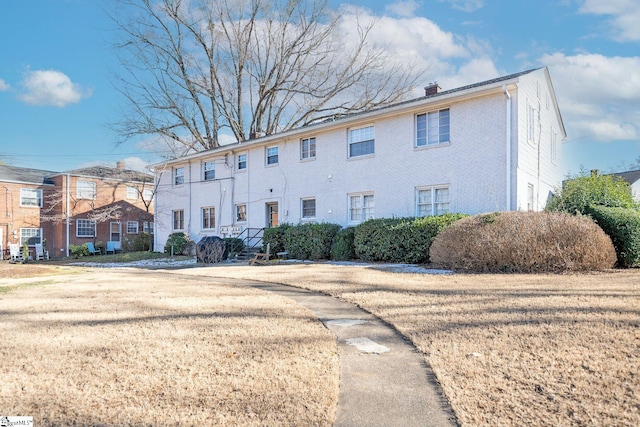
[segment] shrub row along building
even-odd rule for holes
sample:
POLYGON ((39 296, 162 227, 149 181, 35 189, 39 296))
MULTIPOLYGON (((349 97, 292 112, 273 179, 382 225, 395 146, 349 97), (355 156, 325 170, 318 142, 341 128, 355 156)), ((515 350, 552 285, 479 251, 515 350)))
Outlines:
POLYGON ((566 135, 548 69, 539 68, 443 92, 436 84, 426 87, 425 97, 244 142, 229 145, 154 165, 157 186, 155 247, 161 249, 172 232, 185 232, 195 241, 206 235, 241 236, 248 230, 276 226, 281 223, 328 222, 350 227, 370 218, 421 216, 455 212, 474 214, 482 212, 543 209, 553 189, 562 184, 561 143, 566 135))
POLYGON ((42 170, 0 165, 0 181, 2 196, 0 206, 0 254, 7 259, 10 244, 29 245, 31 257, 36 244, 43 244, 50 256, 67 256, 69 245, 114 241, 124 248, 135 243, 143 233, 153 233, 154 224, 152 203, 154 192, 153 175, 125 169, 124 164, 119 162, 117 168, 91 167, 62 173, 42 170))

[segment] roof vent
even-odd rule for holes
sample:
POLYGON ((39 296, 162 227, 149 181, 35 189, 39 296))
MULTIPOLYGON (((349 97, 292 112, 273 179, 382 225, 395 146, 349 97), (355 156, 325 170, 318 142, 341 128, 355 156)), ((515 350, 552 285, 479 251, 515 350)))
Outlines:
POLYGON ((429 96, 434 95, 440 92, 441 88, 436 81, 432 83, 430 82, 428 86, 424 87, 425 92, 425 96, 429 96))

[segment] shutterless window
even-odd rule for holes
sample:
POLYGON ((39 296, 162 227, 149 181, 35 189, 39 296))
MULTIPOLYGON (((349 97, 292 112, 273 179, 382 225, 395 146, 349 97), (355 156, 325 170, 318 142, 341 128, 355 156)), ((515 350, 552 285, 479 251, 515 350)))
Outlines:
POLYGON ((240 204, 236 205, 236 221, 239 222, 243 222, 247 220, 247 209, 246 204, 240 204))
POLYGON ((20 190, 20 206, 27 207, 42 207, 42 189, 30 189, 24 188, 20 190))
POLYGON ((21 246, 26 243, 30 246, 35 246, 33 245, 42 243, 42 228, 20 228, 20 244, 21 246))
POLYGON ((446 143, 450 141, 450 113, 449 108, 437 111, 423 114, 416 115, 416 144, 418 147, 436 145, 446 143))
POLYGON ((316 214, 316 200, 314 199, 303 199, 302 202, 302 218, 315 218, 316 214))
POLYGON ((151 201, 153 197, 153 190, 151 189, 144 189, 142 194, 145 201, 151 201))
POLYGON ((144 223, 143 221, 143 232, 149 234, 154 234, 154 223, 145 221, 144 223))
POLYGON ((126 195, 127 199, 132 199, 134 200, 138 198, 138 192, 137 188, 129 186, 128 185, 126 195))
POLYGON ((176 230, 183 230, 184 228, 184 211, 182 210, 175 210, 171 213, 173 213, 173 229, 176 230))
POLYGON ((301 159, 308 159, 316 157, 316 138, 307 138, 301 140, 301 159))
POLYGON ((126 224, 126 230, 127 234, 138 234, 139 232, 139 223, 136 221, 127 221, 126 224))
POLYGON ((96 221, 89 219, 76 219, 76 237, 94 237, 96 229, 96 221))
POLYGON ((360 194, 358 195, 351 195, 349 198, 349 222, 361 222, 375 217, 375 211, 374 196, 371 194, 360 194))
POLYGON ((375 136, 374 125, 362 128, 349 130, 349 157, 355 157, 374 153, 375 145, 375 136))
POLYGON ((206 161, 204 162, 203 163, 203 179, 206 181, 215 179, 215 162, 213 161, 206 161))
POLYGON ((237 169, 239 170, 243 170, 247 168, 247 154, 245 153, 243 154, 239 154, 237 158, 237 169))
POLYGON ((420 217, 438 215, 442 215, 450 211, 450 195, 448 187, 426 187, 417 189, 416 202, 416 215, 420 217))
POLYGON ((184 184, 184 170, 183 166, 178 168, 174 168, 173 173, 174 171, 174 185, 179 185, 184 184))
POLYGON ((76 195, 78 199, 82 199, 95 200, 96 198, 96 184, 95 182, 79 180, 77 182, 77 186, 76 195))
POLYGON ((267 158, 267 165, 273 165, 278 163, 278 147, 276 146, 274 147, 268 147, 266 152, 267 158))
POLYGON ((202 208, 202 228, 205 229, 211 229, 215 228, 215 208, 213 207, 206 207, 202 208))

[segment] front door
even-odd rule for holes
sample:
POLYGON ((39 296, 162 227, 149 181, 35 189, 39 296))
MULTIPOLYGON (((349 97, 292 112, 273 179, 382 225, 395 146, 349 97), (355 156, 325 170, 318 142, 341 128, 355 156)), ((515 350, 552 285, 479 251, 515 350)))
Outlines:
POLYGON ((120 242, 121 240, 121 222, 111 222, 110 225, 110 233, 109 240, 112 241, 120 242))
POLYGON ((278 205, 277 201, 272 203, 267 203, 266 206, 266 212, 267 216, 266 220, 267 228, 277 227, 278 225, 278 205))

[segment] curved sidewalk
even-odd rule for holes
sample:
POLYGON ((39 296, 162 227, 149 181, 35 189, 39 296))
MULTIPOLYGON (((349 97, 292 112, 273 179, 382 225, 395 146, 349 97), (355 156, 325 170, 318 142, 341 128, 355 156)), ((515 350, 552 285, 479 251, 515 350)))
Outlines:
POLYGON ((290 298, 314 312, 318 317, 337 338, 341 367, 340 390, 335 427, 370 426, 458 426, 457 421, 430 368, 412 344, 391 327, 369 313, 351 304, 323 294, 293 287, 267 283, 243 282, 253 287, 277 293, 290 298))

